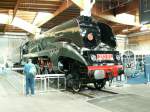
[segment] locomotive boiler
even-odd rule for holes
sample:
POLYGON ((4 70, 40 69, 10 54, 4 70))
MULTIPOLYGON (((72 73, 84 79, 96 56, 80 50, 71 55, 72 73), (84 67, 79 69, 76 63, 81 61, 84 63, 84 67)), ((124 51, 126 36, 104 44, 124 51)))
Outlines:
POLYGON ((79 17, 71 20, 67 22, 53 28, 46 32, 45 33, 45 37, 37 40, 31 41, 30 41, 23 46, 23 58, 30 58, 45 57, 50 58, 50 59, 53 64, 53 71, 56 73, 65 73, 66 75, 67 82, 67 86, 72 88, 75 91, 79 91, 82 84, 94 83, 95 87, 98 89, 100 89, 104 87, 107 80, 109 80, 122 74, 123 72, 123 67, 121 64, 121 59, 118 51, 114 50, 116 49, 116 40, 113 34, 112 30, 107 24, 95 21, 91 17, 81 16, 79 17))

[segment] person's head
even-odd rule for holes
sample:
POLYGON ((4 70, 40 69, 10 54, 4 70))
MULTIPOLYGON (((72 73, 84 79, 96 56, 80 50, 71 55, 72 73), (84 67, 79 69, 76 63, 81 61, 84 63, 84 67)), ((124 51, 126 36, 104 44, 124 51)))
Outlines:
POLYGON ((91 41, 94 39, 93 33, 91 31, 89 34, 88 32, 87 38, 90 42, 91 41))
POLYGON ((44 60, 42 58, 40 64, 43 65, 45 64, 44 60))
POLYGON ((32 59, 28 59, 28 63, 32 63, 32 59))

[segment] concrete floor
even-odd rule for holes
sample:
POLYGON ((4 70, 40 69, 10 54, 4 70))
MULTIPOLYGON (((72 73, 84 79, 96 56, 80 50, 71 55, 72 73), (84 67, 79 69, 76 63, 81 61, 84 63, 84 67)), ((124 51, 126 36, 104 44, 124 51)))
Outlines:
POLYGON ((18 87, 14 87, 11 83, 13 80, 16 74, 13 72, 8 71, 10 72, 3 74, 0 74, 0 111, 3 112, 51 112, 49 111, 56 112, 66 112, 64 111, 71 112, 111 112, 101 108, 89 103, 82 99, 79 99, 79 96, 76 100, 76 98, 77 97, 72 94, 66 94, 63 92, 57 91, 53 91, 41 94, 39 93, 34 96, 25 96, 18 91, 18 87), (9 82, 7 78, 9 78, 12 77, 11 82, 9 82), (6 76, 9 74, 8 73, 12 73, 11 74, 10 76, 6 76))
POLYGON ((140 96, 132 94, 125 94, 123 95, 118 95, 110 96, 102 98, 98 98, 93 100, 88 101, 88 102, 100 107, 105 108, 103 109, 111 110, 113 112, 149 112, 150 108, 149 106, 150 98, 140 96))
POLYGON ((46 95, 36 96, 32 97, 18 96, 0 96, 0 108, 1 112, 51 112, 49 111, 56 112, 66 112, 64 111, 71 112, 109 112, 104 109, 91 104, 80 100, 75 100, 74 98, 70 97, 67 96, 59 92, 54 92, 56 93, 50 93, 46 95))
MULTIPOLYGON (((69 94, 64 92, 57 91, 53 91, 41 94, 37 94, 33 97, 29 96, 27 97, 22 94, 21 93, 19 89, 15 87, 9 82, 7 78, 11 79, 13 81, 14 76, 15 72, 8 72, 4 74, 0 74, 0 111, 3 112, 51 112, 49 111, 56 112, 66 112, 64 111, 71 112, 149 112, 150 108, 150 86, 148 85, 142 84, 130 85, 126 85, 122 87, 106 87, 110 90, 120 93, 121 94, 105 96, 101 97, 102 96, 93 99, 83 98, 80 96, 70 93, 69 94), (7 77, 8 74, 12 74, 8 76, 7 77)), ((18 80, 22 80, 21 78, 19 79, 18 77, 18 80)), ((14 84, 18 84, 20 83, 16 83, 14 84)))

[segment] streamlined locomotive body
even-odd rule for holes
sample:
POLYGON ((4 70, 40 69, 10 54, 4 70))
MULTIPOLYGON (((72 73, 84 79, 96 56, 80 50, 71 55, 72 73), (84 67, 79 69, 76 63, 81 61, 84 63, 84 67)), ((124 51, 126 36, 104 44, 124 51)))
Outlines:
POLYGON ((106 81, 112 79, 112 78, 122 74, 123 72, 123 67, 121 64, 121 59, 118 51, 115 50, 116 46, 116 40, 112 32, 112 29, 106 24, 92 20, 92 18, 83 16, 74 19, 53 28, 45 33, 46 37, 33 41, 31 41, 27 43, 23 46, 23 58, 33 58, 45 56, 51 59, 51 60, 53 64, 53 71, 56 73, 65 73, 66 75, 67 82, 67 86, 72 88, 75 91, 79 91, 80 87, 82 84, 93 83, 97 89, 101 89, 105 85, 106 81))

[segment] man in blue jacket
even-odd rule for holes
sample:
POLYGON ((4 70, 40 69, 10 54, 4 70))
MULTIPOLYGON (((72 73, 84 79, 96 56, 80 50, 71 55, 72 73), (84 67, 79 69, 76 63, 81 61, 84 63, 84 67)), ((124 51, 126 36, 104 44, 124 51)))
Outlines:
POLYGON ((27 62, 24 66, 24 72, 26 79, 25 77, 26 81, 26 93, 27 97, 29 94, 29 88, 31 91, 31 95, 34 95, 34 77, 36 73, 36 69, 34 63, 33 65, 31 58, 30 60, 29 58, 28 63, 27 62))

